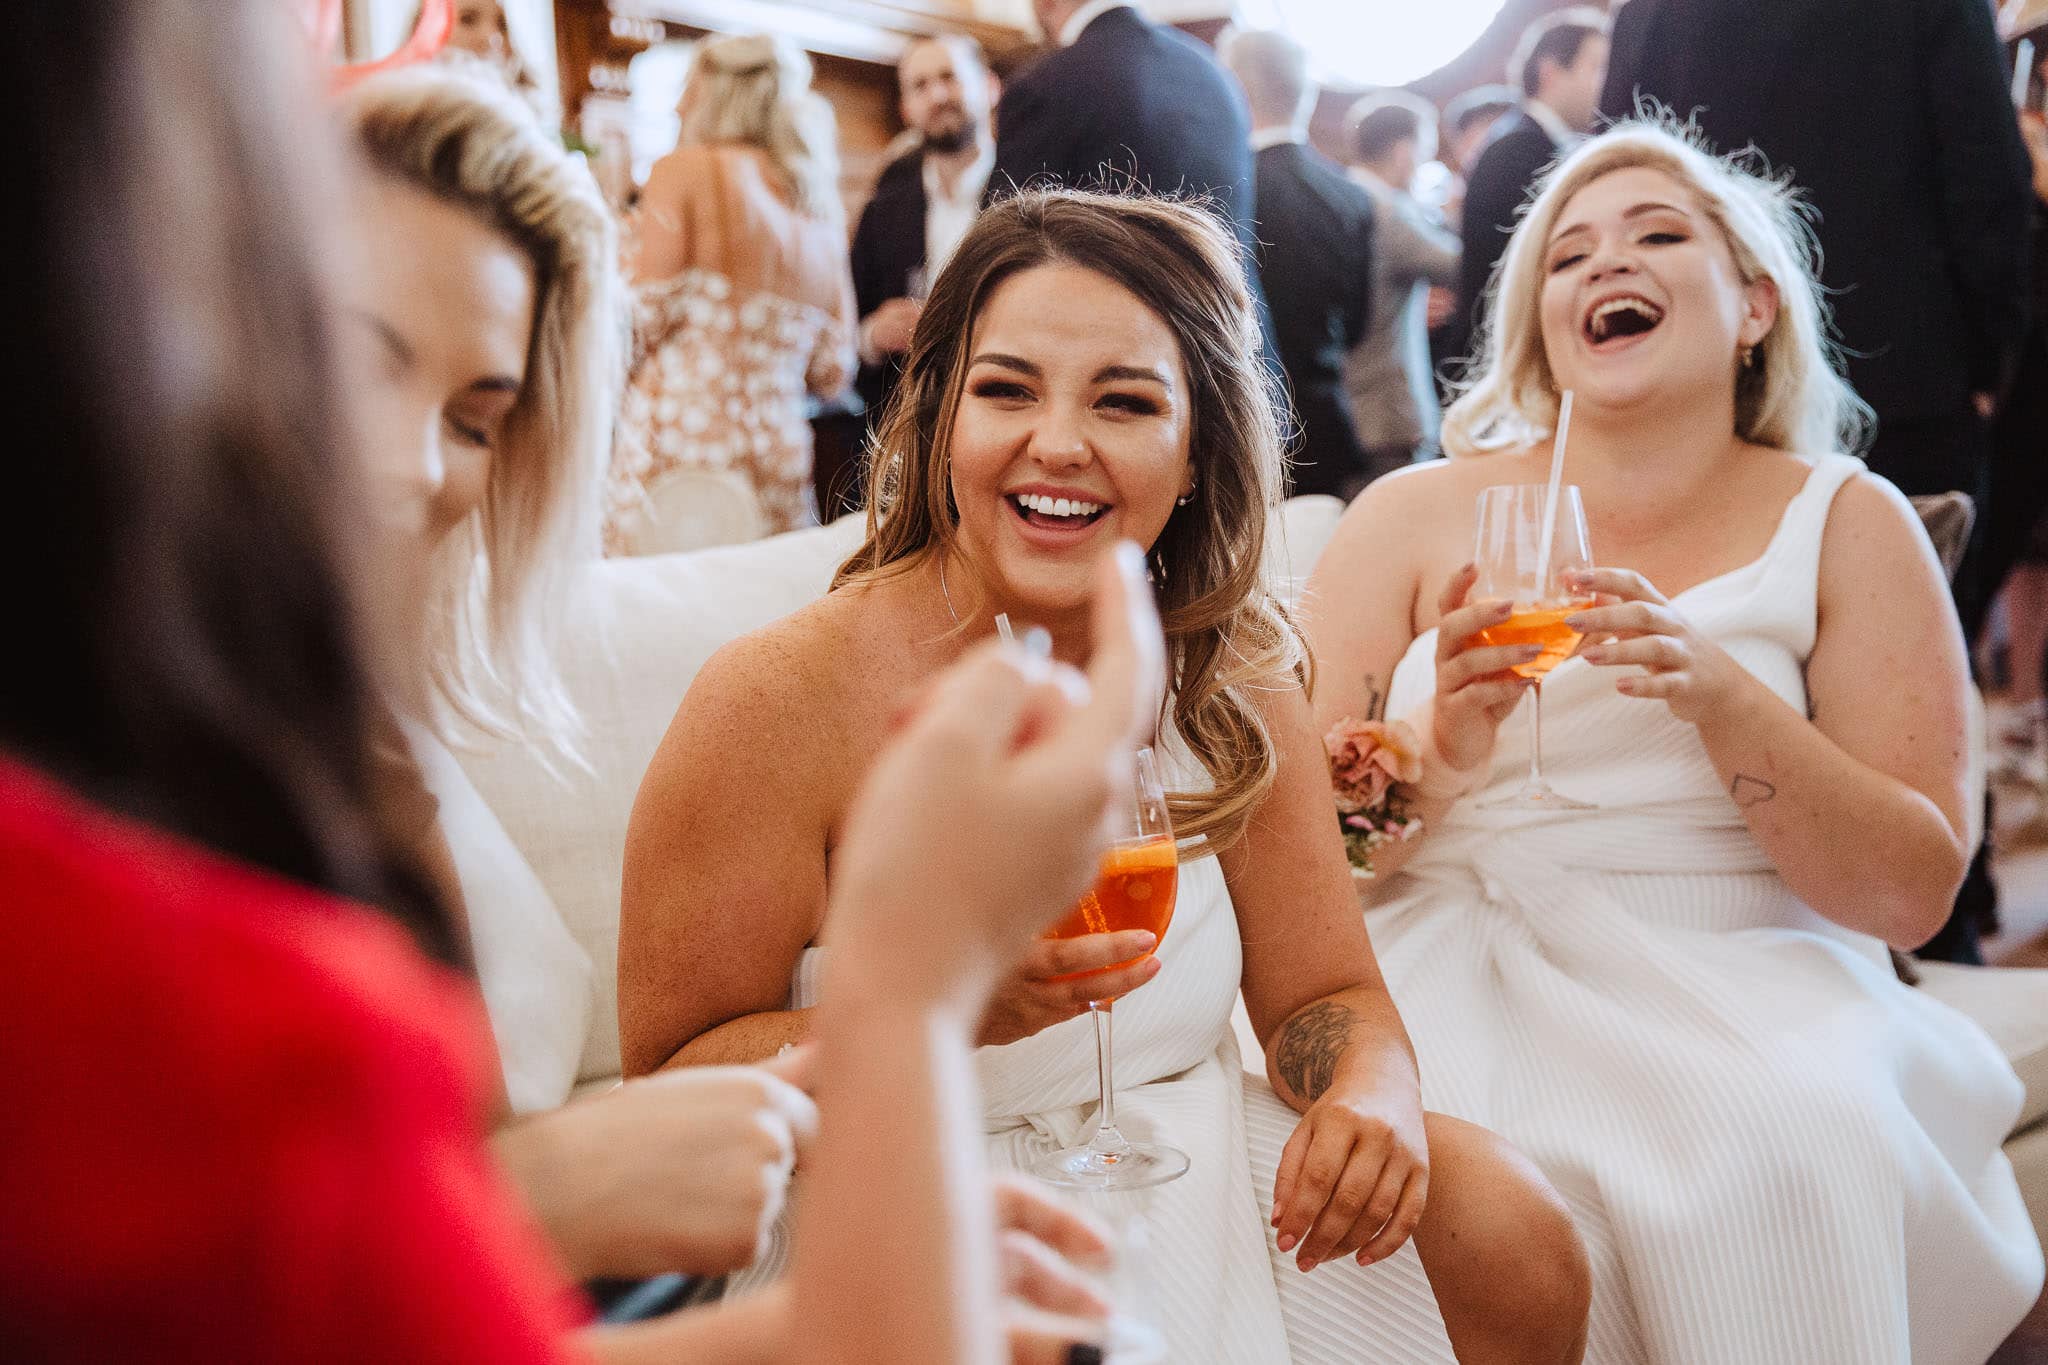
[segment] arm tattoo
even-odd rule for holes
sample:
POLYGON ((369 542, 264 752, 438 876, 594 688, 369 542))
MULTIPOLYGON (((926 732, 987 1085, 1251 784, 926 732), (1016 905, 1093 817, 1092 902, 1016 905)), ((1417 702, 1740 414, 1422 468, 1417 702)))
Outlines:
POLYGON ((1350 1045, 1358 1022, 1353 1012, 1345 1006, 1326 1000, 1307 1006, 1284 1025, 1275 1044, 1275 1069, 1281 1078, 1301 1099, 1311 1102, 1321 1097, 1333 1082, 1338 1059, 1350 1045))
POLYGON ((1367 673, 1363 680, 1367 700, 1364 720, 1375 721, 1384 719, 1385 696, 1377 686, 1376 675, 1367 673))
POLYGON ((1762 779, 1739 773, 1734 776, 1730 786, 1730 795, 1739 809, 1747 809, 1773 800, 1778 795, 1775 785, 1762 779))

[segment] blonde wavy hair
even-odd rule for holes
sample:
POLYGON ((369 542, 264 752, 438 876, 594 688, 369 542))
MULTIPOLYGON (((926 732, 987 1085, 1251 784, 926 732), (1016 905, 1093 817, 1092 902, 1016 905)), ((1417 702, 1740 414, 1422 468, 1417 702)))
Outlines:
POLYGON ((352 91, 343 103, 347 127, 373 170, 470 212, 517 244, 533 262, 536 296, 525 382, 506 420, 482 503, 438 551, 427 626, 428 669, 435 692, 453 714, 489 735, 535 741, 554 754, 578 762, 583 725, 558 666, 556 642, 570 578, 577 566, 597 557, 601 489, 621 375, 625 311, 614 221, 584 163, 538 124, 530 108, 504 82, 483 70, 422 65, 373 77, 352 91))
POLYGON ((813 67, 802 51, 784 38, 762 35, 732 35, 702 39, 693 55, 677 110, 681 120, 678 145, 736 143, 761 148, 786 181, 803 211, 815 217, 836 219, 844 213, 838 190, 837 132, 831 105, 810 89, 813 67))
POLYGON ((1211 779, 1207 790, 1169 795, 1176 833, 1212 852, 1238 839, 1273 785, 1278 761, 1256 694, 1308 681, 1308 653, 1298 630, 1266 587, 1261 570, 1268 513, 1281 498, 1283 459, 1275 384, 1261 361, 1260 335, 1235 237, 1213 214, 1191 204, 1155 198, 1041 189, 1001 200, 979 216, 932 286, 872 453, 866 541, 836 573, 834 588, 894 577, 943 557, 958 544, 958 513, 951 494, 950 446, 977 317, 996 289, 1014 274, 1040 265, 1067 264, 1099 272, 1137 295, 1175 334, 1191 395, 1190 454, 1196 489, 1148 550, 1167 646, 1172 726, 1211 779))
POLYGON ((1540 314, 1545 246, 1566 204, 1584 187, 1613 172, 1640 167, 1665 173, 1691 190, 1700 210, 1726 240, 1744 284, 1770 280, 1780 296, 1776 323, 1755 348, 1752 365, 1729 356, 1735 386, 1736 436, 1810 458, 1830 452, 1859 453, 1868 441, 1873 415, 1843 378, 1817 269, 1818 251, 1806 206, 1788 181, 1751 170, 1752 154, 1717 158, 1692 133, 1667 118, 1646 117, 1618 125, 1580 147, 1551 172, 1521 218, 1488 291, 1490 300, 1476 345, 1473 375, 1443 420, 1443 448, 1454 457, 1523 446, 1544 438, 1555 426, 1560 397, 1545 349, 1540 314))

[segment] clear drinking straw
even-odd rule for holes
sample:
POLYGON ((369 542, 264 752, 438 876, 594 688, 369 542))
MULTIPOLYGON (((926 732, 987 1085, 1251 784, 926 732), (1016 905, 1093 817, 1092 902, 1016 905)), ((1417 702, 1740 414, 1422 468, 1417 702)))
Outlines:
POLYGON ((1548 576, 1553 549, 1554 535, 1560 499, 1564 457, 1574 398, 1573 390, 1563 392, 1555 433, 1553 455, 1546 492, 1544 521, 1540 535, 1536 587, 1539 601, 1547 597, 1549 584, 1548 576))

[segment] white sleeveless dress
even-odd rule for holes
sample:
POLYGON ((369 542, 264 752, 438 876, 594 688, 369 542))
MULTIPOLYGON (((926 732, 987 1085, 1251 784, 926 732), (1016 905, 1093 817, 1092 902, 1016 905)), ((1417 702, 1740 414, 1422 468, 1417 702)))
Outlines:
MULTIPOLYGON (((1366 917, 1376 949, 1419 1056, 1426 1105, 1497 1131, 1537 1162, 1570 1203, 1594 1262, 1590 1361, 1730 1365, 1978 1365, 2012 1330, 2041 1290, 2044 1263, 2001 1148, 2023 1095, 1995 1045, 1967 1018, 1897 982, 1879 941, 1829 923, 1792 896, 1722 788, 1695 731, 1659 703, 1616 694, 1616 672, 1571 659, 1544 683, 1546 775, 1559 790, 1600 806, 1589 812, 1480 811, 1476 804, 1518 786, 1527 767, 1526 718, 1509 717, 1485 788, 1452 808, 1366 917)), ((1676 598, 1687 618, 1791 705, 1806 711, 1803 668, 1815 641, 1819 552, 1833 496, 1862 465, 1832 456, 1817 463, 1761 558, 1676 598)), ((1389 713, 1404 714, 1432 695, 1434 630, 1413 642, 1391 681, 1389 713)))
MULTIPOLYGON (((1077 1197, 1141 1243, 1129 1271, 1127 1308, 1162 1333, 1172 1365, 1268 1365, 1452 1359, 1439 1314, 1412 1245, 1370 1269, 1345 1260, 1304 1275, 1277 1251, 1268 1218, 1279 1154, 1300 1117, 1273 1094, 1265 1079, 1244 1074, 1230 1019, 1241 984, 1240 940, 1234 910, 1215 858, 1183 863, 1174 918, 1158 950, 1163 967, 1155 980, 1116 1003, 1113 1028, 1117 1119, 1128 1138, 1169 1142, 1190 1154, 1191 1168, 1181 1179, 1150 1190, 1077 1197)), ((1097 1083, 1093 1021, 1084 1015, 1007 1046, 981 1048, 977 1054, 989 1164, 996 1169, 1019 1169, 1050 1151, 1085 1140, 1095 1121, 1097 1083)), ((807 949, 794 975, 791 1008, 815 1004, 828 953, 807 949)), ((735 1285, 743 1290, 777 1273, 783 1253, 779 1243, 735 1285)), ((878 1157, 913 1152, 912 1134, 877 1139, 878 1157)))

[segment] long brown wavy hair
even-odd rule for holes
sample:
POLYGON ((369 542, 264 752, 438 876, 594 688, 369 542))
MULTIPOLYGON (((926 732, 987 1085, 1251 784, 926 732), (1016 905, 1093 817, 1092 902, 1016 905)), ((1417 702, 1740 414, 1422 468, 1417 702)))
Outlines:
POLYGON ((1277 386, 1261 358, 1260 335, 1235 235, 1214 215, 1190 201, 1039 189, 998 201, 979 217, 932 286, 871 455, 866 540, 835 576, 834 588, 905 574, 949 553, 957 542, 958 512, 951 495, 950 446, 975 323, 994 290, 1015 273, 1056 262, 1095 271, 1134 293, 1176 336, 1193 403, 1189 446, 1196 496, 1174 512, 1148 553, 1167 645, 1172 726, 1211 778, 1207 789, 1170 795, 1175 832, 1213 852, 1239 837, 1273 784, 1278 759, 1255 694, 1305 684, 1309 658, 1301 635, 1266 585, 1261 569, 1268 515, 1281 496, 1283 469, 1277 386))

